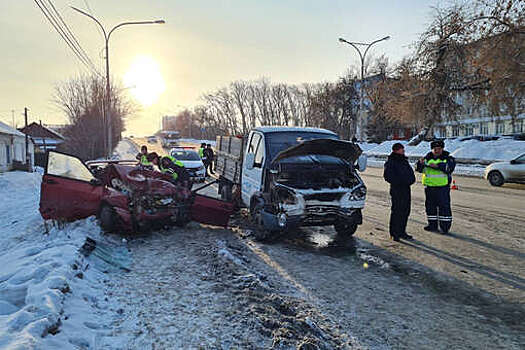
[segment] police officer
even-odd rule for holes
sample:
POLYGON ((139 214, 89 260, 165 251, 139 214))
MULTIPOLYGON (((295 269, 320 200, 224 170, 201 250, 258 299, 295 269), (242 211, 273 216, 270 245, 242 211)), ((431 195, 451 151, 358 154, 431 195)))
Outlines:
POLYGON ((141 150, 140 153, 137 154, 136 159, 139 160, 139 163, 141 166, 151 168, 153 164, 149 161, 148 160, 148 152, 147 147, 148 146, 145 145, 141 146, 141 150))
POLYGON ((445 145, 443 141, 439 140, 431 142, 431 151, 417 162, 416 167, 417 171, 423 173, 422 182, 425 187, 425 203, 428 225, 423 228, 427 231, 437 232, 440 227, 442 233, 445 234, 449 232, 452 222, 452 216, 450 198, 450 185, 452 181, 451 175, 455 169, 456 163, 454 158, 448 152, 444 150, 445 145))
POLYGON ((177 182, 186 183, 189 179, 189 175, 182 162, 177 160, 173 157, 169 155, 164 156, 160 157, 159 155, 153 152, 148 155, 148 160, 158 167, 162 173, 171 175, 173 182, 177 182))
POLYGON ((407 234, 406 229, 408 218, 410 214, 411 204, 411 191, 410 186, 415 183, 415 177, 414 172, 405 155, 404 146, 400 143, 395 143, 392 147, 392 151, 384 165, 384 178, 390 185, 391 205, 391 212, 389 228, 391 238, 398 242, 402 239, 413 240, 412 236, 407 234))

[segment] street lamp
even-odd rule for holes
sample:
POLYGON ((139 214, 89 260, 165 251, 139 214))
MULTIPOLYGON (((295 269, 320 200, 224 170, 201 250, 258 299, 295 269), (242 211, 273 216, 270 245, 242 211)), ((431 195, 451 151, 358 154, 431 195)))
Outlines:
POLYGON ((157 20, 145 21, 135 21, 123 22, 114 26, 108 33, 102 24, 93 16, 79 9, 72 6, 71 8, 76 11, 90 18, 96 22, 102 31, 105 41, 105 48, 106 70, 106 98, 104 118, 107 124, 107 152, 108 158, 111 158, 112 148, 112 127, 110 113, 110 86, 109 63, 109 40, 112 33, 117 29, 123 26, 130 25, 155 24, 165 24, 165 21, 161 19, 157 20))
POLYGON ((356 129, 356 133, 359 137, 360 141, 364 141, 365 135, 363 123, 363 117, 362 115, 364 107, 363 103, 364 79, 365 60, 367 52, 369 51, 370 47, 377 43, 382 41, 389 40, 391 36, 387 36, 380 39, 374 41, 370 43, 352 42, 348 41, 343 38, 338 38, 339 42, 348 44, 352 46, 358 53, 360 57, 361 63, 361 76, 360 93, 359 112, 358 121, 356 129), (358 46, 366 46, 364 52, 361 52, 358 46))

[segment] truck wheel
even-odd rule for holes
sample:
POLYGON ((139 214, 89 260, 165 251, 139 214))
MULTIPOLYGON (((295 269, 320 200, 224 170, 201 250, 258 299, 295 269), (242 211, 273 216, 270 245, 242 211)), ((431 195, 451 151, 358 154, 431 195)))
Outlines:
POLYGON ((116 227, 117 219, 116 221, 116 216, 113 208, 106 204, 102 206, 102 207, 99 214, 99 218, 100 224, 103 230, 104 231, 109 233, 114 231, 116 227))
POLYGON ((354 223, 348 222, 338 222, 334 224, 334 227, 336 231, 338 236, 342 238, 349 238, 354 235, 357 229, 358 225, 354 223))
POLYGON ((263 222, 262 217, 262 213, 263 207, 262 203, 252 203, 250 210, 250 217, 252 224, 254 237, 256 241, 263 241, 268 240, 272 236, 272 232, 266 229, 263 222))
POLYGON ((505 181, 502 175, 499 171, 493 171, 489 173, 488 177, 489 183, 493 186, 498 186, 498 187, 503 185, 505 181))

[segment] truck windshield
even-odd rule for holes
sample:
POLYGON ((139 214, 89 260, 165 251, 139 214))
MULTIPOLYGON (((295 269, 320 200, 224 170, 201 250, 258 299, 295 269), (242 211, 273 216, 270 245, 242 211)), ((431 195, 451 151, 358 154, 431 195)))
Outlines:
POLYGON ((339 139, 337 135, 328 134, 324 133, 308 132, 276 132, 274 133, 268 133, 266 136, 268 146, 269 158, 271 160, 280 152, 286 149, 296 145, 302 142, 311 140, 316 139, 339 139))

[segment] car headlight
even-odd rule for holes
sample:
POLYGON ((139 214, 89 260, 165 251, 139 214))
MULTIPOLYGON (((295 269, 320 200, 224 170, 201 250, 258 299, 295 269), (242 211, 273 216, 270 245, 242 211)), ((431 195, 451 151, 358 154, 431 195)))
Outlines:
POLYGON ((205 169, 206 168, 202 165, 203 166, 199 166, 198 171, 204 171, 205 169))
POLYGON ((345 204, 348 204, 353 201, 361 201, 365 199, 367 190, 366 191, 366 187, 362 186, 359 186, 359 187, 350 192, 345 193, 341 198, 341 202, 342 206, 345 206, 345 204))

